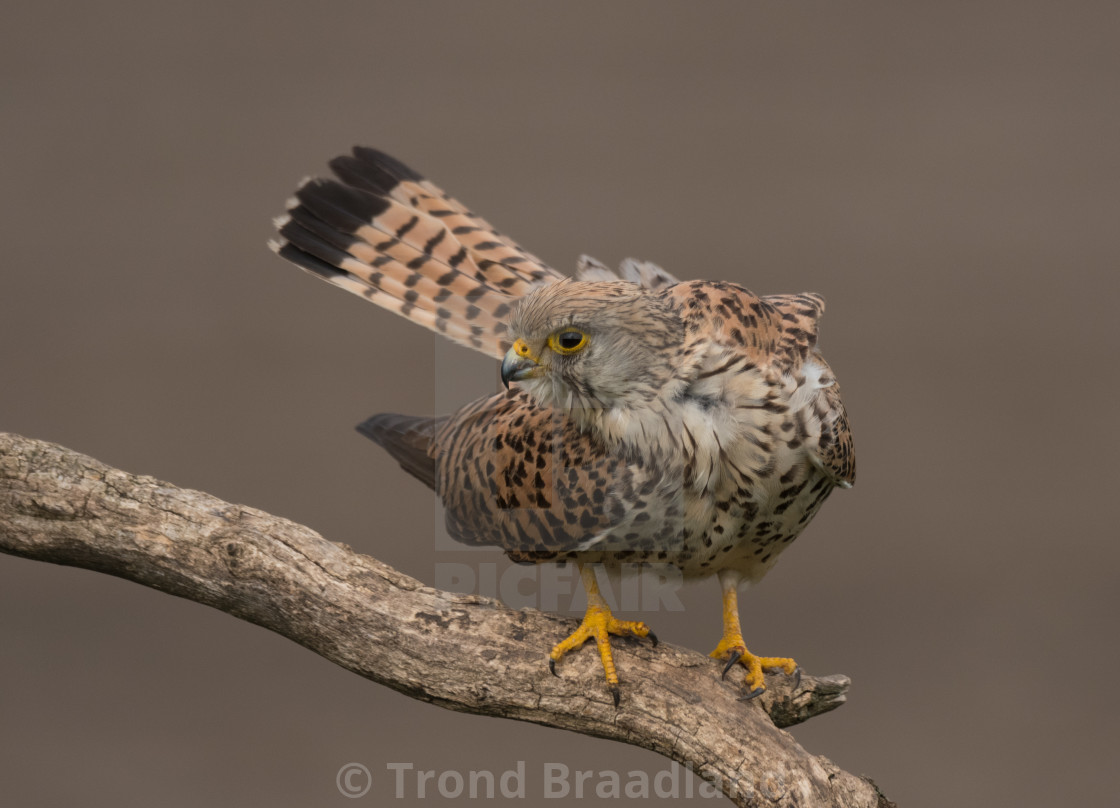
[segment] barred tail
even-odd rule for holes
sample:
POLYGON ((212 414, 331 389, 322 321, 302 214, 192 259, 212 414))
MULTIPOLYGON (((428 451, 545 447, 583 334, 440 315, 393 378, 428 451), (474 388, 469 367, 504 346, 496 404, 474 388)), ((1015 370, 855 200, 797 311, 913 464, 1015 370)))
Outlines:
POLYGON ((334 284, 489 356, 501 357, 508 348, 505 320, 512 303, 538 285, 555 282, 564 277, 518 246, 423 177, 395 159, 373 149, 356 147, 352 154, 333 159, 330 165, 338 179, 311 179, 300 186, 285 215, 276 221, 281 240, 270 245, 281 257, 334 284))

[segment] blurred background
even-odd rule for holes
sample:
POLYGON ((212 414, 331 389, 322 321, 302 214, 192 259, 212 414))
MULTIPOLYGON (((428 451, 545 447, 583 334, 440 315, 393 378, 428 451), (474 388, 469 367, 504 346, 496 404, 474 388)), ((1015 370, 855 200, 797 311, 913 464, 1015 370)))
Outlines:
MULTIPOLYGON (((1109 804, 1115 763, 1116 577, 1117 392, 1115 316, 1120 178, 1120 10, 1115 3, 541 2, 196 2, 35 3, 10 7, 0 32, 0 238, 0 429, 57 442, 117 465, 294 519, 429 583, 449 569, 506 574, 498 551, 462 552, 439 541, 434 497, 352 428, 372 412, 444 413, 497 385, 495 365, 281 263, 264 245, 295 184, 356 143, 375 145, 413 165, 554 266, 569 272, 581 252, 613 264, 630 255, 655 261, 682 278, 731 279, 759 293, 818 291, 829 301, 820 344, 841 381, 856 435, 859 484, 835 495, 766 581, 742 599, 747 644, 760 653, 794 655, 809 673, 852 676, 848 705, 790 731, 808 750, 873 779, 901 806, 1109 804)), ((638 749, 543 727, 446 712, 369 683, 258 627, 113 577, 0 556, 0 801, 9 806, 352 805, 335 787, 339 768, 357 761, 373 772, 368 804, 419 802, 412 790, 396 801, 388 762, 411 762, 417 770, 504 771, 526 760, 529 805, 539 804, 541 765, 559 761, 572 769, 661 772, 669 761, 638 749)), ((663 640, 708 652, 719 637, 719 592, 714 580, 685 590, 682 610, 643 614, 663 640)))

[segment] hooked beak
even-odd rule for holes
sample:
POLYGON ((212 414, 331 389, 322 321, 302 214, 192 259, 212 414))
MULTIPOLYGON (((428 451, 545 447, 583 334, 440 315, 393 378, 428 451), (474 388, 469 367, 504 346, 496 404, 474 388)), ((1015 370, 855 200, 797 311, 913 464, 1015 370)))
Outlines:
POLYGON ((519 338, 505 355, 501 367, 501 378, 504 385, 508 390, 511 381, 518 381, 535 376, 541 369, 536 358, 532 356, 527 344, 519 338))

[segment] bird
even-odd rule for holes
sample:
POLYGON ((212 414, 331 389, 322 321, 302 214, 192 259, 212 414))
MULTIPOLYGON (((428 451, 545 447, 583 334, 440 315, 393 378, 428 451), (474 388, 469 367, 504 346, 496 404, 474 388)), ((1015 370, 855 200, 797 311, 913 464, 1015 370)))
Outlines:
POLYGON ((666 564, 688 580, 716 577, 722 594, 722 635, 710 656, 723 661, 722 676, 741 665, 746 700, 764 693, 766 671, 801 678, 794 658, 758 656, 746 648, 739 617, 738 594, 762 579, 836 488, 851 488, 856 472, 852 433, 835 376, 816 345, 824 298, 812 293, 759 296, 734 282, 703 280, 682 281, 652 262, 626 258, 616 269, 583 255, 572 278, 552 269, 412 168, 380 151, 361 146, 329 162, 334 177, 305 179, 277 221, 273 250, 293 265, 499 362, 504 390, 439 416, 377 414, 357 427, 443 500, 449 534, 459 542, 499 547, 516 563, 575 563, 587 595, 587 611, 574 633, 554 644, 547 661, 553 675, 564 656, 593 639, 609 691, 619 706, 620 684, 610 636, 658 639, 645 622, 616 619, 599 587, 596 571, 666 564))

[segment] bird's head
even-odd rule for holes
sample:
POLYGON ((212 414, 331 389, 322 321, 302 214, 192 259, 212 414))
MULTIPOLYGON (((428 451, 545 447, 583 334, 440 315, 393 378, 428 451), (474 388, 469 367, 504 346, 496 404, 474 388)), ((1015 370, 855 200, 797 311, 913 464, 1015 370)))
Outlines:
POLYGON ((515 304, 507 331, 513 342, 502 363, 502 380, 507 386, 516 380, 541 405, 575 410, 588 410, 637 407, 664 394, 674 381, 674 358, 684 341, 684 323, 659 295, 630 282, 592 282, 567 280, 539 288, 515 304))

